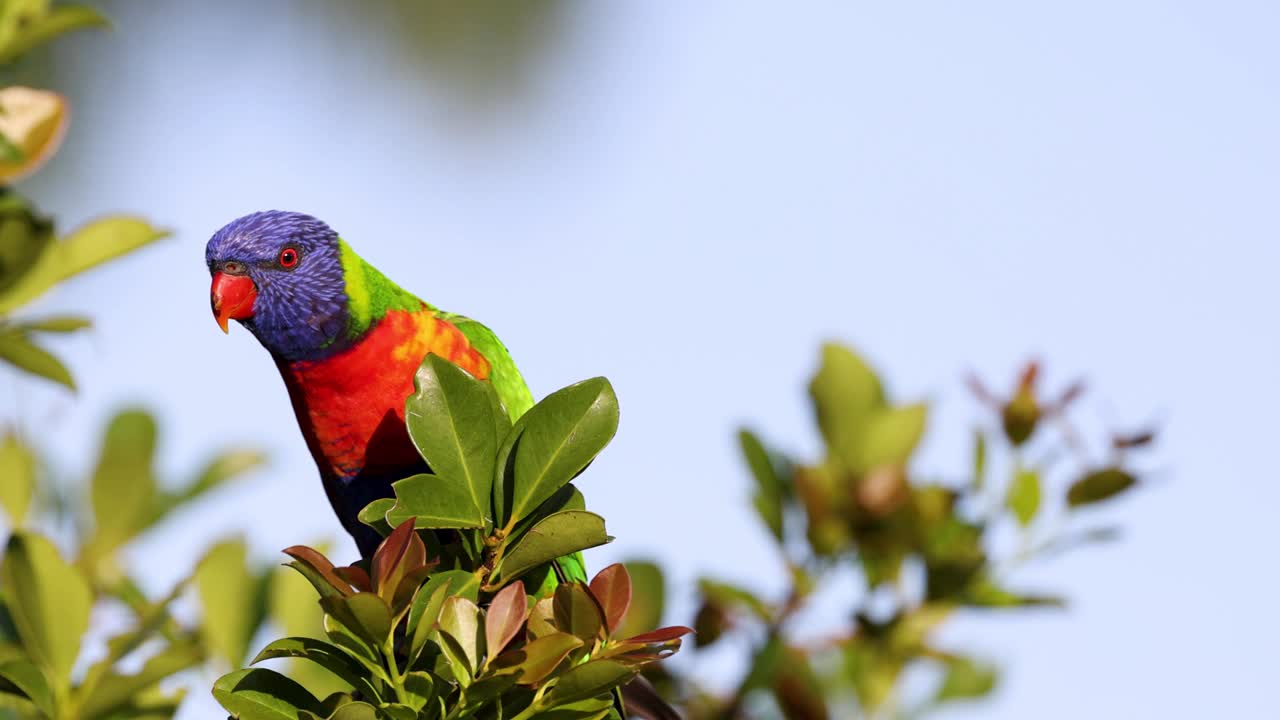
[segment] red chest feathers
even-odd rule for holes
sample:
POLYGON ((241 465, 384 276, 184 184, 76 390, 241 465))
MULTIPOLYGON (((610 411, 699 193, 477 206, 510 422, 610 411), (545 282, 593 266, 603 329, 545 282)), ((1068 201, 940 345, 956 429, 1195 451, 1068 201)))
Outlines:
POLYGON ((488 377, 489 363, 474 350, 456 327, 426 311, 412 313, 394 310, 369 330, 363 339, 345 351, 322 361, 294 363, 280 366, 302 431, 321 473, 335 478, 348 478, 362 472, 370 474, 408 472, 422 462, 408 436, 404 421, 405 401, 413 393, 413 376, 428 352, 444 356, 480 378, 488 377))

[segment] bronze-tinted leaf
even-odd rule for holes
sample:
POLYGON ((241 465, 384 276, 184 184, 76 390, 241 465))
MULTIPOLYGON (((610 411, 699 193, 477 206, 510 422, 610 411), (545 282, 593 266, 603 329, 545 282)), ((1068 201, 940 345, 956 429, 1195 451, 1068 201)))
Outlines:
POLYGON ((297 561, 290 564, 312 583, 322 597, 335 596, 347 597, 355 594, 349 583, 336 573, 334 566, 323 554, 309 547, 299 545, 286 548, 283 552, 297 561))
POLYGON ((616 563, 601 570, 590 582, 590 591, 603 611, 607 630, 612 633, 620 626, 628 611, 631 601, 631 584, 630 577, 624 565, 616 563))
POLYGON ((517 634, 525 621, 527 602, 523 583, 519 581, 506 587, 493 598, 487 610, 485 621, 485 634, 488 651, 491 658, 501 652, 517 634))

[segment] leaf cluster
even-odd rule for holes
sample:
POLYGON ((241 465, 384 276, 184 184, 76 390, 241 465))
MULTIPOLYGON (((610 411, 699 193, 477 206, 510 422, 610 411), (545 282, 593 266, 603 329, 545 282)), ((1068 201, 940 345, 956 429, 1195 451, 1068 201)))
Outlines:
POLYGON ((996 669, 990 664, 935 645, 936 630, 958 611, 1062 606, 1061 597, 1006 588, 1006 578, 1020 563, 1083 543, 1115 537, 1113 528, 1072 529, 1081 512, 1139 485, 1137 473, 1128 466, 1128 452, 1151 441, 1113 440, 1111 458, 1100 464, 1088 459, 1064 415, 1083 390, 1077 383, 1052 401, 1043 398, 1037 386, 1038 365, 1027 366, 1009 399, 999 399, 974 382, 980 400, 991 409, 998 432, 976 431, 968 476, 942 481, 922 479, 911 463, 927 428, 928 408, 922 403, 894 404, 870 365, 848 348, 831 343, 823 348, 821 365, 808 387, 825 452, 818 462, 804 462, 767 446, 757 435, 744 428, 739 434, 740 450, 755 484, 752 502, 761 523, 774 540, 792 581, 781 598, 767 599, 749 589, 709 577, 699 583, 701 601, 694 624, 699 649, 733 634, 752 639, 749 669, 731 696, 715 696, 686 681, 680 693, 690 717, 782 716, 803 719, 898 713, 918 715, 947 702, 984 696, 996 685, 996 669), (792 621, 847 568, 857 569, 863 593, 839 599, 847 609, 847 622, 817 642, 796 640, 792 621), (916 665, 931 667, 938 679, 933 691, 921 697, 902 698, 903 673, 916 665), (992 448, 1006 451, 1003 464, 988 458, 992 448), (1057 423, 1061 437, 1048 438, 1045 428, 1057 423), (1073 457, 1076 467, 1063 470, 1063 456, 1073 457))
POLYGON ((0 706, 17 718, 162 718, 174 714, 184 693, 162 690, 161 681, 206 660, 209 644, 201 629, 179 622, 170 609, 187 584, 182 581, 161 599, 150 599, 120 561, 120 552, 191 502, 258 466, 263 460, 259 454, 238 450, 220 453, 173 490, 159 484, 155 467, 156 425, 151 415, 132 409, 118 414, 109 423, 92 473, 84 500, 68 502, 39 493, 49 487, 44 461, 14 433, 0 439, 0 506, 14 531, 8 539, 0 566, 0 706), (127 615, 122 631, 107 638, 105 652, 82 671, 76 671, 94 609, 111 607, 127 615), (34 529, 37 525, 74 527, 75 551, 66 557, 47 536, 34 529), (91 510, 86 516, 67 510, 67 505, 91 510))
POLYGON ((270 643, 254 661, 299 657, 340 677, 352 690, 318 698, 288 676, 263 668, 241 669, 218 680, 214 695, 231 714, 248 720, 282 717, 428 719, 483 718, 604 718, 618 712, 619 690, 646 666, 675 653, 689 627, 635 630, 627 615, 633 599, 630 574, 622 565, 609 566, 586 583, 579 552, 611 541, 601 517, 586 510, 583 496, 571 483, 613 438, 619 420, 616 396, 605 378, 586 380, 552 393, 512 423, 494 389, 443 358, 431 354, 422 362, 405 409, 409 435, 432 471, 394 483, 395 497, 370 503, 360 518, 386 537, 372 557, 351 566, 335 566, 322 553, 301 545, 286 549, 292 567, 315 587, 325 638, 289 637, 270 643))

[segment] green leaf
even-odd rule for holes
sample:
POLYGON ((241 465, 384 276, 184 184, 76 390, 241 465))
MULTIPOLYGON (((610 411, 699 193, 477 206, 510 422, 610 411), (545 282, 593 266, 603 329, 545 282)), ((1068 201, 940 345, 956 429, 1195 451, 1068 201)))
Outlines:
POLYGON ((980 430, 974 430, 974 437, 973 460, 971 487, 976 491, 981 490, 984 485, 985 481, 987 461, 987 447, 985 434, 980 430))
POLYGON ((879 380, 869 366, 848 347, 828 342, 822 349, 822 361, 819 370, 810 383, 809 389, 814 405, 818 424, 830 454, 842 460, 847 467, 854 468, 859 462, 863 435, 873 413, 885 405, 884 392, 879 380))
POLYGON ((134 536, 144 528, 152 510, 156 491, 156 480, 153 468, 157 432, 155 421, 149 414, 139 410, 127 410, 116 415, 108 425, 100 455, 91 483, 91 497, 96 526, 91 544, 93 556, 102 557, 134 536))
POLYGON ((87 581, 72 565, 64 561, 53 544, 40 535, 19 531, 10 537, 0 572, 0 581, 5 589, 7 604, 23 644, 31 658, 45 670, 46 677, 54 688, 67 688, 71 669, 79 652, 81 638, 88 628, 92 594, 87 581))
POLYGON ((605 544, 613 540, 605 531, 604 518, 588 511, 568 510, 552 514, 536 525, 513 547, 508 549, 494 574, 505 580, 515 579, 525 572, 541 564, 571 553, 605 544))
POLYGON ((485 518, 474 503, 470 489, 461 481, 429 474, 418 474, 392 484, 397 498, 395 504, 386 514, 387 523, 396 526, 411 518, 415 518, 417 527, 436 529, 451 528, 479 528, 485 526, 485 518))
POLYGON ((1035 517, 1040 507, 1041 501, 1041 484, 1039 472, 1031 468, 1021 468, 1016 471, 1009 487, 1006 502, 1007 506, 1014 515, 1020 525, 1025 528, 1029 525, 1035 517))
POLYGON ((200 471, 192 482, 178 493, 176 504, 190 501, 224 484, 264 467, 267 463, 267 457, 265 453, 256 450, 238 449, 220 453, 211 459, 200 471))
POLYGON ((440 356, 428 353, 416 374, 414 381, 415 393, 408 398, 406 406, 406 423, 411 439, 435 474, 453 483, 461 483, 474 507, 465 517, 480 517, 483 521, 490 507, 495 457, 500 439, 497 435, 491 387, 440 356))
POLYGON ((21 323, 19 327, 23 330, 29 332, 71 333, 93 326, 90 319, 80 316, 55 316, 40 320, 21 323))
POLYGON ((49 717, 55 717, 53 694, 45 677, 38 667, 24 659, 15 659, 0 663, 0 693, 16 694, 28 699, 43 713, 49 717))
POLYGON ((344 704, 337 708, 332 715, 329 716, 328 720, 377 720, 379 716, 376 708, 368 703, 357 701, 344 704))
POLYGON ((133 702, 140 693, 155 686, 163 680, 181 671, 199 664, 203 658, 200 648, 190 642, 168 646, 148 659, 136 674, 121 674, 110 670, 94 686, 92 692, 82 700, 79 717, 85 720, 102 717, 117 717, 117 711, 133 702))
MULTIPOLYGON (((269 583, 268 600, 269 616, 280 631, 287 636, 298 637, 325 638, 323 615, 319 610, 318 596, 303 576, 286 567, 277 567, 272 570, 269 583)), ((314 663, 295 663, 288 673, 317 697, 326 697, 335 692, 352 690, 351 685, 314 663)))
POLYGON ((526 685, 537 684, 551 674, 572 651, 585 645, 582 640, 570 634, 561 632, 541 637, 529 642, 523 647, 504 654, 496 663, 500 667, 516 667, 520 673, 518 683, 526 685))
POLYGON ((756 483, 756 490, 753 500, 753 505, 775 538, 780 541, 783 539, 783 516, 782 505, 785 494, 784 485, 767 451, 757 436, 745 429, 738 431, 741 450, 756 483))
POLYGON ((430 631, 438 621, 445 599, 453 596, 466 598, 477 603, 480 583, 479 578, 473 573, 461 570, 450 570, 433 574, 417 592, 411 605, 408 618, 408 628, 413 637, 412 650, 415 657, 425 643, 430 631))
POLYGON ((631 580, 632 596, 630 606, 621 624, 615 631, 616 636, 629 637, 653 630, 661 624, 665 605, 665 581, 661 570, 654 562, 634 560, 624 563, 631 580))
POLYGON ((319 701, 304 688, 281 674, 265 669, 243 669, 225 675, 218 679, 213 688, 213 694, 222 707, 239 720, 298 720, 300 711, 323 716, 319 701))
POLYGON ((37 467, 37 459, 33 451, 29 448, 13 433, 6 433, 0 443, 0 477, 5 478, 0 484, 0 505, 8 514, 11 527, 21 527, 27 514, 35 490, 37 467))
POLYGON ((523 415, 518 423, 523 428, 514 444, 514 475, 509 498, 494 498, 499 508, 509 508, 509 516, 498 519, 505 522, 515 521, 526 516, 584 469, 610 441, 617 430, 619 414, 616 396, 607 379, 598 377, 569 386, 549 395, 523 415))
POLYGON ((1063 598, 1056 596, 1013 592, 1000 587, 988 579, 980 579, 964 592, 961 599, 962 604, 972 607, 1022 607, 1026 608, 1041 607, 1062 608, 1066 604, 1063 598))
POLYGON ((21 24, 19 30, 11 35, 0 51, 0 62, 11 62, 32 49, 49 41, 61 34, 76 30, 97 27, 110 27, 107 19, 96 10, 90 7, 79 5, 61 5, 50 8, 45 12, 24 15, 26 22, 21 24))
POLYGON ((635 670, 621 663, 608 660, 595 660, 575 667, 559 678, 547 695, 547 702, 552 705, 567 704, 601 695, 627 682, 636 674, 635 670))
POLYGON ((858 450, 855 461, 849 468, 859 473, 872 470, 883 465, 902 465, 906 463, 923 437, 927 419, 927 406, 920 404, 886 409, 870 414, 856 446, 858 450))
POLYGON ((575 583, 567 583, 556 587, 553 603, 555 624, 561 631, 569 633, 581 639, 586 643, 590 643, 603 634, 604 618, 600 606, 583 585, 575 583))
POLYGON ((20 369, 32 374, 54 381, 72 390, 77 389, 68 369, 55 356, 32 342, 20 331, 8 330, 0 333, 0 358, 20 369))
POLYGON ((333 596, 322 598, 321 605, 327 613, 331 615, 373 648, 381 648, 391 634, 392 626, 392 616, 390 608, 386 602, 375 593, 361 592, 348 597, 337 597, 333 596))
POLYGON ((365 506, 358 515, 360 522, 374 529, 384 538, 392 532, 393 527, 387 519, 387 515, 396 504, 396 498, 379 498, 365 506))
POLYGON ((772 618, 773 612, 771 608, 752 593, 744 589, 728 583, 707 578, 699 579, 699 590, 703 597, 725 608, 737 607, 747 610, 761 620, 768 621, 772 618))
POLYGON ((0 314, 5 314, 36 298, 57 284, 73 276, 151 243, 167 235, 167 231, 157 230, 141 219, 119 216, 95 221, 79 229, 60 241, 53 243, 42 255, 32 268, 14 285, 0 296, 0 314))
POLYGON ((254 577, 248 565, 247 548, 243 540, 230 540, 214 545, 196 567, 194 578, 204 617, 201 633, 211 652, 232 667, 239 667, 245 662, 252 636, 266 615, 266 578, 254 577))
POLYGON ((947 671, 935 695, 934 702, 939 703, 953 700, 981 698, 989 694, 995 687, 997 676, 995 668, 966 658, 950 658, 946 661, 947 671))
MULTIPOLYGON (((6 293, 28 273, 42 257, 53 241, 53 222, 49 219, 38 215, 30 205, 18 194, 7 188, 0 190, 0 302, 4 299, 6 293)), ((6 6, 0 4, 0 14, 6 6)), ((0 310, 0 315, 7 314, 5 310, 0 310)))
POLYGON ((479 668, 479 660, 485 651, 485 639, 480 621, 480 610, 476 604, 467 598, 457 597, 449 597, 443 604, 437 625, 440 632, 456 644, 451 648, 461 656, 457 658, 463 662, 467 677, 475 677, 479 668))
POLYGON ((324 669, 358 689, 365 696, 379 699, 379 694, 371 683, 362 665, 341 648, 325 641, 309 637, 290 637, 276 640, 267 645, 250 663, 255 664, 273 658, 297 658, 304 659, 324 669))
POLYGON ((1108 500, 1132 488, 1138 482, 1134 476, 1119 468, 1106 468, 1088 474, 1071 485, 1067 495, 1068 505, 1073 508, 1108 500))
POLYGON ((408 697, 405 699, 410 710, 419 711, 435 696, 435 679, 428 673, 420 671, 407 673, 404 684, 408 697))

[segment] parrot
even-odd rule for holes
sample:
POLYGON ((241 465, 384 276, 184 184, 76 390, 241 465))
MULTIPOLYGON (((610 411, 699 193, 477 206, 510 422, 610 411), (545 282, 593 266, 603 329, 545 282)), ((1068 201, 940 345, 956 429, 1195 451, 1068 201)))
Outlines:
MULTIPOLYGON (((383 538, 357 516, 373 500, 394 497, 393 482, 429 470, 410 438, 405 422, 406 400, 414 391, 414 375, 428 353, 443 357, 479 379, 490 382, 513 422, 534 405, 532 394, 506 347, 488 327, 463 315, 442 311, 403 289, 355 253, 349 244, 321 220, 303 213, 272 210, 245 215, 220 228, 206 244, 206 262, 212 278, 211 303, 214 317, 225 334, 232 319, 244 326, 271 355, 283 379, 302 434, 319 472, 322 486, 341 525, 352 536, 362 557, 370 558, 383 538)), ((613 717, 633 716, 658 720, 679 720, 679 716, 641 676, 616 691, 613 717)), ((587 582, 586 568, 580 552, 557 559, 532 583, 541 597, 562 582, 587 582)))
MULTIPOLYGON (((405 402, 414 391, 414 375, 428 353, 447 359, 477 378, 491 383, 513 422, 533 405, 533 396, 505 346, 487 326, 462 315, 442 311, 403 289, 353 251, 350 245, 323 221, 303 213, 272 210, 245 215, 220 228, 206 244, 206 262, 212 277, 211 304, 216 321, 225 333, 231 319, 243 325, 271 355, 282 377, 304 440, 318 468, 322 486, 341 525, 353 538, 362 557, 369 558, 382 540, 378 532, 358 520, 359 512, 373 500, 394 497, 392 482, 430 470, 410 439, 405 422, 405 402)), ((559 559, 553 567, 560 580, 587 581, 580 553, 559 559)))

